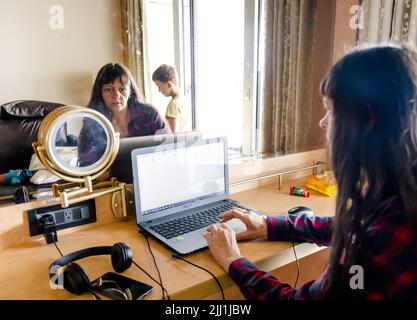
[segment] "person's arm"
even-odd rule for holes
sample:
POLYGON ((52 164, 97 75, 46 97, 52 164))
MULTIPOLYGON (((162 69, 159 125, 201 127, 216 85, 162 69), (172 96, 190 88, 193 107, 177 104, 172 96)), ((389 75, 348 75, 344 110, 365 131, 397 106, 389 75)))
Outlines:
POLYGON ((328 246, 330 243, 332 235, 332 231, 333 217, 324 217, 307 214, 291 215, 281 214, 283 215, 270 215, 267 219, 267 228, 268 240, 278 241, 307 242, 314 243, 320 246, 328 246))
POLYGON ((319 296, 322 286, 322 279, 308 283, 297 289, 292 288, 291 286, 280 281, 271 274, 260 270, 252 263, 245 258, 241 256, 234 231, 226 223, 221 223, 220 226, 211 225, 204 235, 207 241, 210 251, 215 259, 230 276, 240 289, 243 295, 248 299, 279 299, 283 300, 300 299, 314 299, 319 296))
MULTIPOLYGON (((363 242, 363 251, 364 263, 359 266, 363 268, 364 286, 363 295, 365 299, 373 300, 392 299, 411 299, 416 297, 415 290, 417 263, 417 255, 415 249, 415 233, 404 215, 393 212, 400 209, 394 209, 392 213, 378 220, 367 228, 363 242)), ((307 283, 296 289, 280 281, 271 274, 260 270, 252 263, 243 257, 239 257, 230 263, 228 270, 230 276, 239 287, 243 295, 248 299, 313 299, 320 298, 323 291, 324 282, 322 277, 314 281, 307 283)))
POLYGON ((178 121, 177 119, 172 117, 166 116, 166 119, 172 133, 175 133, 177 130, 178 125, 178 121))
POLYGON ((225 222, 234 218, 241 220, 246 225, 246 230, 235 235, 238 240, 246 240, 267 237, 268 240, 277 241, 308 242, 315 243, 320 246, 328 246, 331 240, 331 229, 333 221, 333 217, 319 217, 309 214, 287 215, 269 215, 266 221, 260 216, 253 212, 249 211, 244 211, 235 209, 222 214, 220 222, 225 222))
POLYGON ((179 119, 184 116, 183 115, 183 108, 181 104, 174 100, 175 101, 170 101, 170 102, 167 107, 165 115, 165 118, 170 128, 173 133, 177 132, 179 124, 179 119))
POLYGON ((295 289, 288 284, 282 282, 270 273, 262 271, 254 264, 245 258, 241 258, 236 260, 231 263, 228 270, 229 275, 239 288, 242 294, 249 300, 312 300, 319 299, 324 285, 324 273, 319 279, 308 282, 296 289, 295 289))

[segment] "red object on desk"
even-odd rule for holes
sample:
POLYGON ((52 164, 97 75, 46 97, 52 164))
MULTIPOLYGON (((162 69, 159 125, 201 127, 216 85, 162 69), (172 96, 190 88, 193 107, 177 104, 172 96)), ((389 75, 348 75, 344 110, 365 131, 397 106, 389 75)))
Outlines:
POLYGON ((292 185, 290 185, 290 195, 292 195, 304 197, 310 197, 310 193, 305 189, 303 188, 298 188, 292 185))

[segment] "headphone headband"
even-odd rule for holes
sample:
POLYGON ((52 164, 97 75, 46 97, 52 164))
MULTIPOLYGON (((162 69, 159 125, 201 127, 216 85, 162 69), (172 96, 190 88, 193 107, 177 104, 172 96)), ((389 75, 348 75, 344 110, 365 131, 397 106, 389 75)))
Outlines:
POLYGON ((87 273, 76 263, 74 261, 92 256, 107 255, 111 255, 111 260, 113 268, 116 272, 122 272, 128 269, 132 263, 132 252, 130 247, 125 243, 116 243, 112 246, 104 246, 92 247, 84 249, 71 253, 56 260, 49 266, 49 275, 52 282, 60 286, 63 285, 63 288, 72 293, 77 294, 81 294, 90 290, 91 283, 87 273), (60 282, 56 283, 59 279, 63 280, 62 285, 60 282), (54 278, 59 274, 59 278, 54 278))
POLYGON ((51 271, 53 266, 57 265, 58 266, 64 266, 68 264, 77 260, 85 258, 90 256, 107 255, 111 254, 113 246, 99 246, 97 247, 93 247, 80 250, 69 254, 62 257, 58 259, 52 263, 51 264, 49 268, 50 272, 49 273, 50 277, 53 277, 54 275, 51 271))

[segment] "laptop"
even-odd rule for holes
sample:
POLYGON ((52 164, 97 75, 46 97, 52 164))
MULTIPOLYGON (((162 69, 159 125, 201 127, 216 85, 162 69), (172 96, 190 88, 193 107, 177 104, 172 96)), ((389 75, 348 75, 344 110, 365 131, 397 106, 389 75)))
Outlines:
POLYGON ((195 141, 202 138, 202 133, 198 131, 191 131, 189 132, 184 132, 173 134, 162 134, 145 136, 122 138, 120 141, 118 153, 111 167, 111 176, 116 178, 120 181, 127 183, 133 183, 133 178, 131 158, 131 151, 135 149, 164 144, 195 141))
MULTIPOLYGON (((188 254, 207 247, 207 243, 203 235, 209 225, 218 223, 220 214, 233 208, 238 208, 256 211, 240 204, 236 201, 229 199, 229 184, 227 154, 227 139, 223 137, 150 147, 133 150, 131 155, 133 168, 136 217, 138 226, 178 253, 183 255, 188 254)), ((245 226, 239 219, 233 219, 227 222, 237 233, 246 230, 245 226)))

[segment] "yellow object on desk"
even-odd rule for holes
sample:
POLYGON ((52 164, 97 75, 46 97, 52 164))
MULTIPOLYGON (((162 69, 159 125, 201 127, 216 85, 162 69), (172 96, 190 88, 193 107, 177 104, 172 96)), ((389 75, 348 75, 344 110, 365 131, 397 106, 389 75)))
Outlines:
POLYGON ((308 177, 306 182, 305 187, 309 189, 314 190, 325 195, 330 197, 331 196, 335 195, 335 194, 337 190, 337 186, 331 173, 329 172, 324 172, 326 173, 315 175, 313 175, 308 177))

